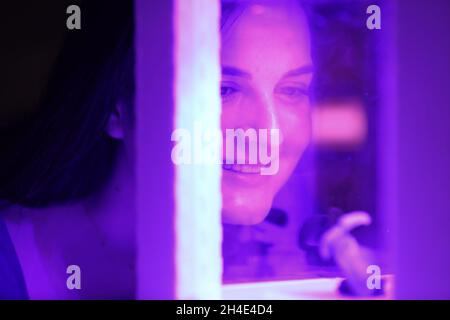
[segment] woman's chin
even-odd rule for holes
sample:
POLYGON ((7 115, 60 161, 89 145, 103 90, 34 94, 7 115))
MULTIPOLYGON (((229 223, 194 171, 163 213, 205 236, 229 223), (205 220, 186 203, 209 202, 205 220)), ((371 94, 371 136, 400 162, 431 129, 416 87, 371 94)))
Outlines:
POLYGON ((226 199, 228 197, 225 197, 222 210, 222 220, 224 223, 233 224, 252 225, 260 223, 265 219, 270 210, 272 203, 272 198, 267 195, 264 197, 258 197, 258 199, 253 199, 253 197, 237 196, 226 199))

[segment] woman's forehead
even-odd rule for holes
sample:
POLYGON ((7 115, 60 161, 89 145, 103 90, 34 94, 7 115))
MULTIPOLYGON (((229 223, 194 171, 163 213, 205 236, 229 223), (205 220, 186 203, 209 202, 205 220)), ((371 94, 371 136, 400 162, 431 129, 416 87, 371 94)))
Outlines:
POLYGON ((237 14, 234 20, 235 20, 235 24, 244 24, 248 23, 253 24, 267 25, 280 23, 283 24, 289 24, 292 26, 296 24, 303 24, 306 20, 304 12, 298 1, 288 0, 254 0, 252 1, 247 1, 236 8, 237 14))
POLYGON ((232 20, 233 22, 229 25, 225 25, 222 31, 222 38, 223 48, 226 49, 226 44, 243 44, 246 42, 264 39, 274 40, 280 37, 286 39, 292 38, 293 40, 300 41, 309 42, 309 29, 305 14, 298 3, 289 0, 269 1, 252 1, 246 5, 242 6, 241 10, 232 20))
POLYGON ((222 47, 222 63, 247 68, 257 67, 261 70, 261 62, 268 67, 275 63, 278 69, 282 69, 298 67, 301 65, 310 63, 310 47, 309 32, 305 17, 298 5, 294 10, 289 7, 279 5, 253 4, 246 8, 232 26, 223 32, 222 47))

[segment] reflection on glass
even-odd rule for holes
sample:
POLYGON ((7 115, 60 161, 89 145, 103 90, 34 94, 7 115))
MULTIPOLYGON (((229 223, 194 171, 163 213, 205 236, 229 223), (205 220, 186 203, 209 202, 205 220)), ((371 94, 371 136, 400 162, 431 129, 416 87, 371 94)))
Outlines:
MULTIPOLYGON (((276 174, 266 176, 255 174, 264 164, 260 163, 237 166, 224 166, 222 179, 224 240, 223 245, 224 271, 223 279, 225 283, 345 276, 348 281, 342 284, 342 291, 351 294, 373 294, 367 290, 366 279, 370 274, 369 266, 379 266, 382 274, 389 273, 384 268, 381 246, 381 228, 376 206, 376 146, 377 68, 378 38, 359 22, 365 22, 367 3, 349 4, 337 1, 306 2, 292 1, 222 1, 221 46, 222 79, 221 84, 222 106, 222 129, 279 129, 280 139, 269 143, 277 143, 279 169, 276 174)), ((249 147, 244 153, 248 157, 251 152, 249 147)), ((258 143, 259 148, 267 147, 258 143)))

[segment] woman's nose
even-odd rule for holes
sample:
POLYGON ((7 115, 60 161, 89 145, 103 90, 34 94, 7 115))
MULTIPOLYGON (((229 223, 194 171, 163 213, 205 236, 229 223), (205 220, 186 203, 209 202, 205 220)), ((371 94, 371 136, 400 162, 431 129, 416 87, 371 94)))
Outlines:
POLYGON ((280 127, 279 113, 273 100, 267 95, 262 95, 257 98, 253 99, 249 99, 246 104, 241 110, 240 127, 245 130, 251 128, 256 129, 254 130, 266 129, 269 136, 276 130, 279 138, 277 143, 281 144, 282 140, 283 140, 282 131, 280 127))
POLYGON ((241 118, 243 127, 244 125, 246 128, 263 129, 279 129, 279 124, 278 117, 275 106, 272 100, 267 95, 262 95, 253 99, 249 99, 246 104, 242 110, 241 118))

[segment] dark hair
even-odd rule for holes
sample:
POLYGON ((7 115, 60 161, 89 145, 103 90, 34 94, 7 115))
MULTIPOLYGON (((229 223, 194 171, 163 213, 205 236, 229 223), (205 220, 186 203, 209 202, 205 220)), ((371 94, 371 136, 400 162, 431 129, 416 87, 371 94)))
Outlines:
POLYGON ((32 207, 39 207, 79 200, 100 190, 111 174, 120 142, 105 134, 105 127, 110 116, 119 101, 132 109, 134 90, 134 40, 133 1, 97 1, 81 1, 82 21, 81 30, 67 31, 64 43, 36 114, 29 119, 6 141, 2 141, 2 155, 0 159, 0 199, 5 200, 9 203, 32 207))

